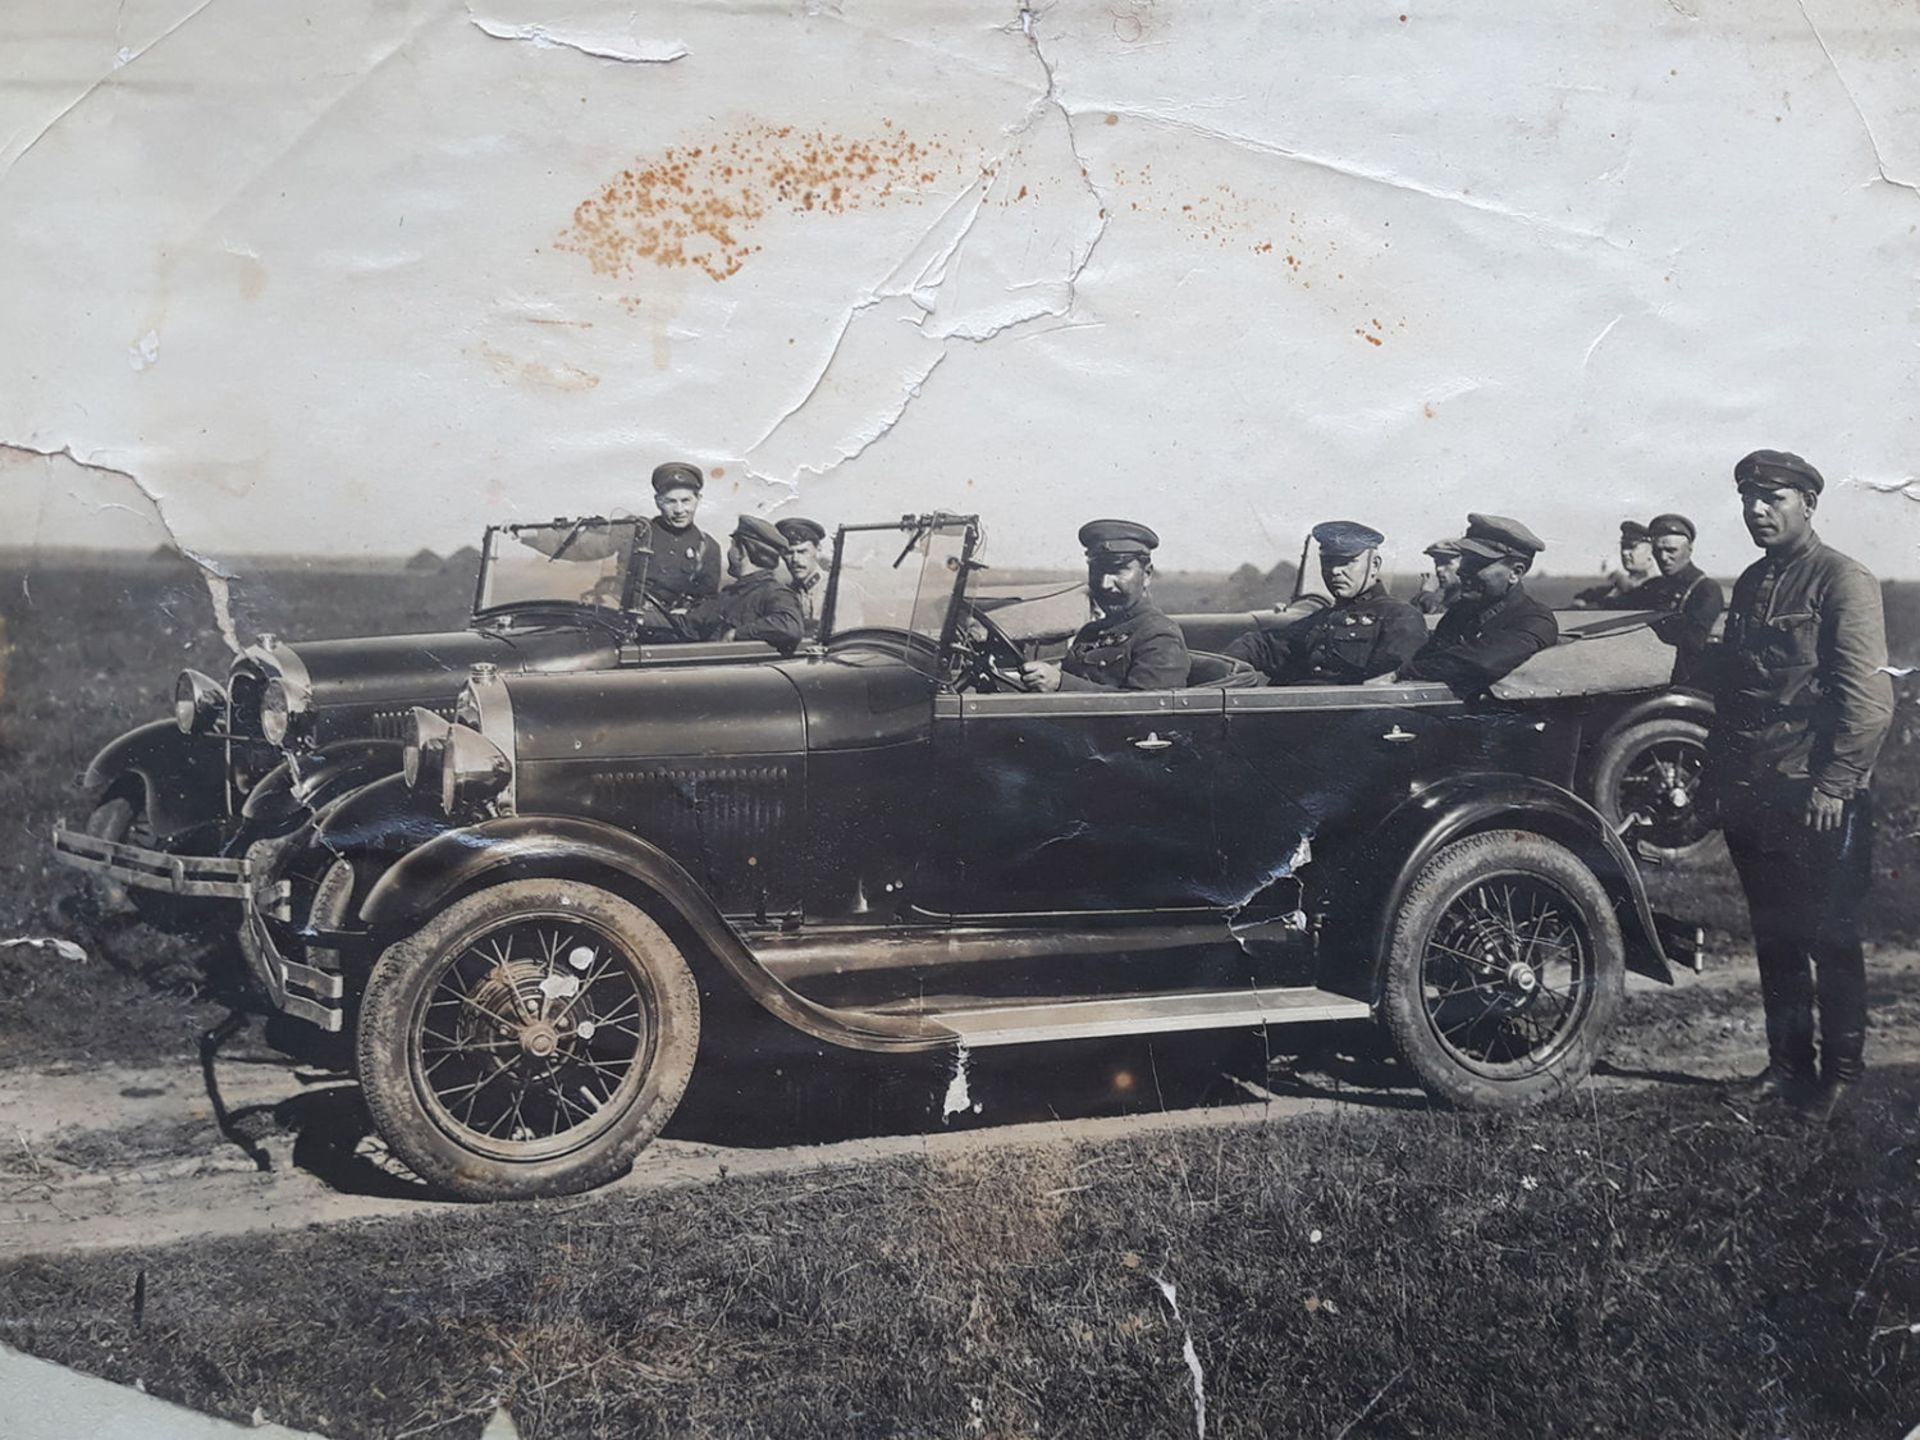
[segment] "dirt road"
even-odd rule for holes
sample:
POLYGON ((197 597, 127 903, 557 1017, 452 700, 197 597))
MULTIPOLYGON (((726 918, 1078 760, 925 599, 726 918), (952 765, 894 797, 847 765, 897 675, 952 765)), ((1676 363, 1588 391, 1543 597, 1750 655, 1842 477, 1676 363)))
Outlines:
MULTIPOLYGON (((206 1067, 195 1057, 141 1069, 68 1067, 0 1072, 0 1255, 72 1251, 461 1208, 427 1198, 368 1133, 356 1088, 342 1076, 305 1071, 256 1045, 224 1049, 206 1067)), ((781 1092, 791 1113, 809 1119, 792 1130, 820 1143, 792 1144, 779 1123, 742 1124, 740 1114, 768 1112, 767 1100, 730 1094, 650 1147, 616 1193, 691 1187, 732 1176, 836 1170, 893 1158, 1084 1142, 1157 1129, 1269 1124, 1340 1106, 1417 1110, 1423 1102, 1386 1065, 1353 1057, 1338 1038, 1293 1063, 1269 1064, 1260 1042, 1109 1047, 1069 1055, 1028 1053, 975 1057, 967 1105, 947 1114, 954 1090, 951 1071, 894 1075, 894 1103, 872 1103, 848 1125, 820 1127, 821 1095, 874 1092, 871 1076, 828 1074, 795 1099, 790 1076, 781 1092)), ((1702 1084, 1759 1068, 1765 1051, 1750 961, 1735 957, 1674 988, 1633 985, 1628 1011, 1594 1085, 1702 1084)), ((1920 1060, 1920 951, 1883 950, 1871 957, 1875 1061, 1920 1060)))

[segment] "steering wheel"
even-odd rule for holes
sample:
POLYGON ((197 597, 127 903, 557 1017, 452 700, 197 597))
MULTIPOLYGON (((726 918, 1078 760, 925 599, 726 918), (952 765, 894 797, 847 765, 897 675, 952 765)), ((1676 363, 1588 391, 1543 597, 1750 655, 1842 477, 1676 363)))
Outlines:
POLYGON ((1026 690, 1020 670, 1026 660, 1020 649, 989 616, 972 604, 968 604, 955 631, 953 649, 960 662, 960 672, 955 681, 956 687, 987 693, 1026 690))

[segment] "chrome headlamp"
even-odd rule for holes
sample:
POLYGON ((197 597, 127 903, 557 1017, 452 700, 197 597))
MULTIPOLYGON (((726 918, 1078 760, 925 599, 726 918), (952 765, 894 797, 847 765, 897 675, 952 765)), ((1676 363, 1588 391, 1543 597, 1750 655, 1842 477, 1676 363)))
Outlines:
POLYGON ((403 729, 403 778, 409 789, 440 789, 440 775, 444 764, 447 740, 451 729, 450 723, 435 712, 421 707, 413 707, 403 729))
POLYGON ((188 668, 177 677, 174 692, 174 712, 177 725, 184 734, 203 734, 218 728, 227 717, 228 698, 225 690, 208 675, 188 668))
POLYGON ((263 738, 275 746, 282 746, 303 738, 312 709, 309 695, 305 686, 289 677, 281 676, 268 681, 262 690, 260 702, 260 725, 263 738))
POLYGON ((403 775, 408 788, 437 795, 445 812, 478 807, 508 788, 514 771, 509 757, 480 731, 448 721, 432 711, 415 706, 407 723, 403 746, 403 775))

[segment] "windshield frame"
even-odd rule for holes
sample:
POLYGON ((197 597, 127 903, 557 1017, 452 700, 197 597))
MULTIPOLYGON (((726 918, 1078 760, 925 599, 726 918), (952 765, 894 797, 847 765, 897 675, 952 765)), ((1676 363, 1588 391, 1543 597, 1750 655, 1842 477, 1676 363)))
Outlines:
MULTIPOLYGON (((914 636, 938 655, 938 663, 943 663, 952 639, 966 586, 979 564, 975 557, 982 537, 977 516, 937 511, 916 515, 904 515, 898 521, 840 526, 836 532, 828 588, 821 614, 820 645, 829 646, 838 637, 835 626, 843 577, 846 541, 849 535, 887 533, 901 537, 905 546, 894 568, 901 566, 921 540, 935 532, 957 533, 961 541, 959 564, 946 595, 945 608, 937 634, 925 634, 909 626, 856 626, 843 633, 854 634, 866 629, 885 630, 914 636)), ((922 557, 919 579, 914 589, 914 612, 918 611, 930 579, 927 567, 931 559, 931 553, 922 557)))
POLYGON ((487 622, 522 615, 553 614, 602 624, 625 633, 634 630, 640 621, 639 609, 651 555, 651 522, 644 517, 591 515, 582 517, 559 517, 546 521, 493 524, 485 527, 480 548, 481 558, 469 615, 469 628, 478 628, 487 622), (631 527, 632 534, 618 606, 589 604, 580 600, 561 597, 535 597, 483 605, 496 559, 496 545, 500 536, 527 530, 545 530, 561 526, 631 527))

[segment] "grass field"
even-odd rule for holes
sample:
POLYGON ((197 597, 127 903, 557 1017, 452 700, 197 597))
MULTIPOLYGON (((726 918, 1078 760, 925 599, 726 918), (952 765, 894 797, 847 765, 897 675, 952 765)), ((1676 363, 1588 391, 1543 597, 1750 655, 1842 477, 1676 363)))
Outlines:
POLYGON ((527 1437, 1195 1435, 1203 1399, 1206 1436, 1901 1436, 1920 1415, 1920 1165, 1909 1074, 1882 1073, 1853 1128, 1815 1131, 1796 1118, 1749 1120, 1698 1091, 1602 1095, 1519 1119, 1350 1112, 1332 1117, 1117 1143, 880 1164, 849 1173, 729 1182, 677 1194, 494 1207, 412 1220, 17 1263, 0 1270, 10 1344, 236 1419, 256 1413, 339 1437, 474 1436, 502 1403, 527 1437))

